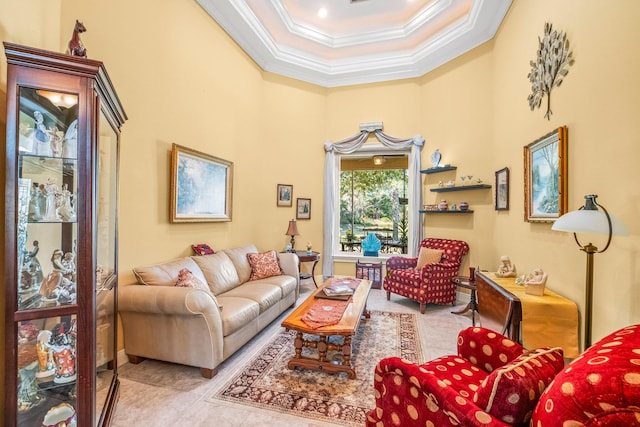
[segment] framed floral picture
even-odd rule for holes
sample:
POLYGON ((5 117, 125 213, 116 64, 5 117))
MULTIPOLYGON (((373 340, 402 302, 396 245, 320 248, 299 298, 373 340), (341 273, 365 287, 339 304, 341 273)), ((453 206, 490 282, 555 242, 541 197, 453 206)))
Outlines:
POLYGON ((495 210, 509 210, 509 169, 506 167, 502 169, 495 172, 495 210))
POLYGON ((277 184, 277 207, 291 207, 292 205, 293 186, 285 184, 277 184))
POLYGON ((567 211, 567 150, 567 127, 563 126, 553 131, 524 147, 524 189, 525 221, 532 222, 553 222, 567 211))
POLYGON ((170 190, 171 194, 170 219, 171 223, 188 222, 216 222, 231 221, 232 213, 232 197, 233 163, 210 155, 175 144, 173 144, 171 158, 171 181, 170 190))
POLYGON ((296 198, 297 205, 296 212, 296 219, 301 220, 310 219, 311 215, 311 199, 307 198, 296 198))

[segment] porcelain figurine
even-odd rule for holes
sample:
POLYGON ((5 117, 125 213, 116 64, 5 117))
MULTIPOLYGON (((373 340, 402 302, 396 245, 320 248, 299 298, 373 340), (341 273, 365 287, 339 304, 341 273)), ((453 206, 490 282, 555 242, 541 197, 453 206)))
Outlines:
POLYGON ((438 210, 442 211, 446 211, 448 208, 448 204, 446 200, 441 200, 439 204, 438 205, 438 210))
POLYGON ((538 268, 530 275, 524 283, 525 289, 525 293, 539 296, 543 296, 548 276, 541 268, 538 268))
POLYGON ((511 263, 509 256, 501 256, 501 263, 496 272, 496 276, 501 278, 510 277, 515 277, 517 273, 516 274, 516 269, 515 265, 511 263))

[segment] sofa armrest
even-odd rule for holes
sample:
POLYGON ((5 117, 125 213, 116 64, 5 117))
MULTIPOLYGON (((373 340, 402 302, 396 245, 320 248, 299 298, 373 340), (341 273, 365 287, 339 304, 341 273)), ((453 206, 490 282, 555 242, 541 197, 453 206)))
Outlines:
POLYGON ((118 300, 118 311, 143 312, 148 313, 186 315, 211 313, 219 318, 219 309, 215 297, 211 294, 205 291, 188 287, 151 286, 143 285, 127 285, 119 287, 118 300))
POLYGON ((393 357, 380 360, 375 369, 374 385, 376 399, 376 406, 367 416, 367 426, 386 425, 418 426, 431 425, 439 426, 448 425, 481 426, 505 427, 509 425, 493 417, 476 406, 470 398, 465 397, 434 375, 427 372, 420 366, 397 357, 393 357))
POLYGON ((209 369, 215 369, 223 360, 223 330, 221 314, 213 295, 206 291, 185 287, 134 285, 125 285, 118 288, 118 310, 122 321, 125 349, 127 354, 209 369))
POLYGON ((294 277, 296 280, 296 301, 299 295, 300 282, 299 269, 299 260, 298 256, 294 253, 278 253, 278 255, 280 266, 284 274, 290 276, 294 277))
POLYGON ((507 337, 488 329, 480 327, 469 327, 459 332, 457 345, 458 351, 458 356, 473 363, 481 369, 487 372, 492 372, 496 369, 505 365, 524 353, 525 349, 518 343, 513 341, 507 337))

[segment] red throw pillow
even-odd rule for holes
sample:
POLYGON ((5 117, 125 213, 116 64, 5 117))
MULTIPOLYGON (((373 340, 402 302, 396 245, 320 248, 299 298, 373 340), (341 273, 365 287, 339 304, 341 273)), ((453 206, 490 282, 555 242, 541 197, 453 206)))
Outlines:
POLYGON ((548 349, 538 349, 518 357, 509 363, 495 370, 485 378, 473 398, 477 406, 498 419, 512 425, 523 425, 528 424, 534 409, 542 393, 564 366, 563 352, 560 347, 548 349))
POLYGON ((271 250, 263 253, 252 253, 246 254, 251 268, 251 275, 249 279, 251 281, 279 275, 284 275, 280 267, 277 254, 275 250, 271 250))
POLYGON ((195 244, 197 245, 192 245, 192 247, 196 255, 200 256, 214 254, 215 252, 209 245, 205 244, 195 244))

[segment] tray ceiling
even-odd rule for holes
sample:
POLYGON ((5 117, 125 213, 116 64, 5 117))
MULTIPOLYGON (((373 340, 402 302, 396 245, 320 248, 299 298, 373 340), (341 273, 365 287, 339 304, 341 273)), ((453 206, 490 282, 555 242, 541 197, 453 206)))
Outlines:
POLYGON ((246 52, 264 70, 326 87, 334 87, 416 77, 421 76, 452 59, 485 42, 494 36, 513 0, 195 0, 246 52))

